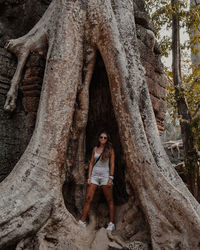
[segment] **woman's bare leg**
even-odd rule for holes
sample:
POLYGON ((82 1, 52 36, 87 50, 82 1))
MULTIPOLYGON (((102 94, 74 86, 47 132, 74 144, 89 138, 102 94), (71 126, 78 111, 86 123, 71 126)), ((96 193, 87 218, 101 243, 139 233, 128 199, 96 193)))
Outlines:
POLYGON ((83 221, 83 223, 86 219, 88 212, 90 208, 91 203, 93 199, 95 191, 96 191, 97 185, 95 184, 90 184, 87 188, 85 200, 82 214, 81 221, 83 221))
POLYGON ((110 222, 114 223, 114 209, 113 194, 113 190, 112 186, 108 185, 102 185, 102 188, 106 199, 108 204, 109 208, 110 222))

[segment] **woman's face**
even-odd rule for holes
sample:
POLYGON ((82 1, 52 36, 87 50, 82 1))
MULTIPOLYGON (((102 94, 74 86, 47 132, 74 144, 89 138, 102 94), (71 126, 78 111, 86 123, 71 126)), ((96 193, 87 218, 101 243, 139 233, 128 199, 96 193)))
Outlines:
POLYGON ((106 133, 102 133, 102 135, 101 133, 99 137, 99 141, 101 144, 105 144, 106 143, 108 138, 107 139, 107 134, 106 133))

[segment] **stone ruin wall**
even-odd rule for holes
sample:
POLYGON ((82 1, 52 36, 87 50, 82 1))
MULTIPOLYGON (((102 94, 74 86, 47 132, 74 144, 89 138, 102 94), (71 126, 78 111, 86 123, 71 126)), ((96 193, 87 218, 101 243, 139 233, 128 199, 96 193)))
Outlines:
MULTIPOLYGON (((7 114, 2 110, 5 102, 6 94, 9 88, 10 82, 16 67, 16 58, 4 48, 5 42, 9 39, 19 37, 27 33, 40 18, 50 2, 50 0, 6 0, 0 2, 0 139, 0 182, 6 177, 12 169, 25 149, 33 132, 43 77, 45 64, 45 59, 37 54, 31 54, 26 65, 23 77, 19 91, 19 96, 16 111, 12 114, 7 114)), ((138 42, 141 56, 141 60, 146 71, 146 77, 150 92, 159 130, 163 132, 163 124, 165 113, 165 86, 166 82, 160 57, 160 52, 158 44, 153 42, 152 35, 153 28, 149 22, 146 14, 144 11, 144 1, 140 0, 134 0, 135 12, 135 17, 137 29, 138 42)))

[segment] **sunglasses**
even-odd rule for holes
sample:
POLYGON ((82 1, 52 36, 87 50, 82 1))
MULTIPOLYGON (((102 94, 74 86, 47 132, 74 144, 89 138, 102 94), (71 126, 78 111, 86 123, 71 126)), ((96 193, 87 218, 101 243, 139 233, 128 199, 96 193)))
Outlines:
POLYGON ((98 138, 103 139, 107 139, 107 137, 101 136, 98 138))

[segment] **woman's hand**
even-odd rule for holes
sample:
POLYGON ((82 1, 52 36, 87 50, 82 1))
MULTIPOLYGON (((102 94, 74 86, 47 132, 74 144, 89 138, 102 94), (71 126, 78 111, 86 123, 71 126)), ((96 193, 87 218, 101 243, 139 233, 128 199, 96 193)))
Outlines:
POLYGON ((90 185, 91 183, 91 179, 89 177, 87 180, 87 184, 90 185))
POLYGON ((110 177, 107 184, 108 186, 112 186, 113 182, 112 184, 112 179, 110 177))

